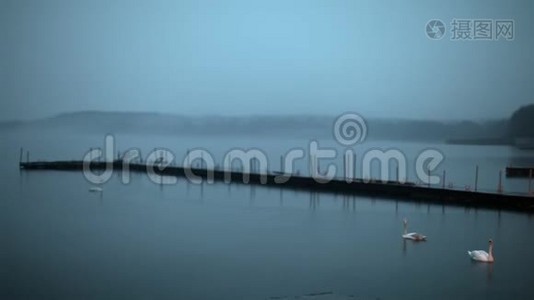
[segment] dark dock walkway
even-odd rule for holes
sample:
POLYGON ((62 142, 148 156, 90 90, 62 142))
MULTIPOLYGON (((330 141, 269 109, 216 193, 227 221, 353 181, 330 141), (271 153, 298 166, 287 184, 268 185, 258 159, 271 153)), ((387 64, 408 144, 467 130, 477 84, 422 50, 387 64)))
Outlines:
POLYGON ((506 176, 509 177, 529 178, 530 178, 534 177, 534 167, 506 167, 506 176))
MULTIPOLYGON (((186 168, 179 166, 169 166, 160 170, 157 166, 151 165, 157 175, 185 177, 189 169, 196 176, 206 179, 210 176, 215 181, 221 181, 244 184, 243 176, 248 174, 249 180, 247 184, 269 186, 279 188, 284 188, 332 193, 348 195, 362 195, 392 199, 462 206, 509 210, 528 212, 534 212, 534 196, 525 194, 497 193, 451 189, 416 185, 412 183, 401 183, 394 181, 383 182, 374 180, 366 181, 359 179, 353 179, 350 183, 343 179, 334 179, 324 183, 320 183, 314 178, 305 176, 293 175, 286 177, 284 182, 280 182, 280 174, 245 173, 240 171, 234 171, 214 169, 192 168, 186 168)), ((20 162, 20 169, 25 170, 83 171, 83 161, 51 161, 49 162, 20 162)), ((121 170, 126 167, 135 172, 145 172, 150 171, 146 164, 132 163, 125 165, 122 161, 118 160, 110 163, 114 171, 121 170)), ((91 170, 105 170, 107 162, 91 162, 91 170)))

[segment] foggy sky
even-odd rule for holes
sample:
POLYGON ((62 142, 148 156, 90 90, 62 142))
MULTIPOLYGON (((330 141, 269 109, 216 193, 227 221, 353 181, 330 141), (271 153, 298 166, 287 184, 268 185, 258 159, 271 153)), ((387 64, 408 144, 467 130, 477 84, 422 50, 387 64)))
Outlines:
POLYGON ((534 102, 534 1, 441 0, 437 1, 358 1, 354 0, 292 1, 287 0, 249 1, 158 1, 0 0, 0 120, 39 118, 65 112, 82 110, 149 111, 196 115, 209 114, 235 115, 264 114, 336 114, 351 110, 368 116, 427 119, 505 118, 521 105, 534 102), (515 41, 450 41, 450 23, 453 18, 515 19, 515 41), (426 38, 425 25, 431 19, 442 19, 447 26, 445 39, 436 41, 426 38))

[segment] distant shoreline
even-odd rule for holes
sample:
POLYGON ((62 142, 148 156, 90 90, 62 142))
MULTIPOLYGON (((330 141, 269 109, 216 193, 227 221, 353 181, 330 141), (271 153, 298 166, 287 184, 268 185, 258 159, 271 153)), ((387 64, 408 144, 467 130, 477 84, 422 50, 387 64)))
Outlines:
MULTIPOLYGON (((194 135, 206 134, 225 135, 242 135, 283 136, 321 138, 332 136, 332 126, 338 116, 315 115, 245 116, 192 116, 150 113, 80 111, 76 112, 63 114, 50 118, 28 121, 0 122, 0 131, 20 129, 55 129, 66 130, 76 133, 136 133, 181 135, 185 134, 194 135)), ((480 140, 479 137, 498 136, 506 136, 507 120, 465 121, 406 120, 400 119, 380 119, 366 118, 365 123, 369 131, 368 138, 376 140, 391 140, 429 142, 446 142, 448 138, 452 144, 510 144, 506 142, 484 139, 480 140)))
POLYGON ((509 138, 466 138, 464 139, 449 139, 445 141, 446 144, 453 145, 465 145, 488 146, 509 146, 514 147, 521 150, 534 150, 534 143, 531 138, 517 139, 513 140, 509 138))
POLYGON ((447 144, 454 145, 468 145, 491 146, 515 146, 510 139, 504 138, 461 138, 457 139, 448 139, 444 142, 447 144))

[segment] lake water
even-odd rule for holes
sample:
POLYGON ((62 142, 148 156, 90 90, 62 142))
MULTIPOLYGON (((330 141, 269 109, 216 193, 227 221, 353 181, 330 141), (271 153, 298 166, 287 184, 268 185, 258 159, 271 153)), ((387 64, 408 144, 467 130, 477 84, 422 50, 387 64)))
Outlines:
MULTIPOLYGON (((131 184, 122 184, 118 174, 103 186, 103 194, 87 192, 92 185, 79 172, 18 172, 19 147, 31 150, 32 159, 81 159, 89 148, 102 146, 104 137, 100 135, 76 135, 54 132, 38 133, 26 132, 2 133, 0 173, 2 196, 0 202, 0 299, 27 298, 114 298, 136 299, 157 298, 184 299, 267 299, 271 297, 294 297, 305 294, 327 292, 364 299, 531 299, 534 295, 534 255, 534 219, 527 214, 422 204, 364 197, 346 197, 240 185, 194 185, 179 179, 177 184, 162 186, 152 183, 144 174, 133 174, 131 184), (465 251, 487 248, 489 237, 495 240, 495 263, 491 265, 471 262, 465 251), (401 237, 403 217, 409 218, 409 228, 425 234, 430 238, 426 243, 404 242, 401 237)), ((398 148, 405 153, 411 166, 418 153, 427 148, 435 148, 444 153, 445 160, 436 173, 447 170, 447 181, 459 188, 474 184, 475 165, 479 165, 479 190, 496 190, 498 174, 506 165, 530 163, 534 154, 505 147, 469 147, 435 144, 387 142, 375 141, 356 146, 358 154, 370 149, 398 148)), ((271 137, 183 137, 116 135, 117 150, 140 147, 145 155, 154 147, 165 147, 180 155, 195 147, 207 148, 220 161, 226 150, 237 147, 256 147, 267 153, 272 161, 271 170, 277 168, 280 155, 295 147, 307 148, 307 139, 279 139, 271 137)), ((503 185, 507 192, 527 192, 528 180, 504 180, 503 185)), ((320 146, 344 149, 330 140, 320 140, 320 146)), ((413 172, 408 172, 409 180, 418 181, 413 172)), ((296 166, 305 173, 305 161, 296 166)))

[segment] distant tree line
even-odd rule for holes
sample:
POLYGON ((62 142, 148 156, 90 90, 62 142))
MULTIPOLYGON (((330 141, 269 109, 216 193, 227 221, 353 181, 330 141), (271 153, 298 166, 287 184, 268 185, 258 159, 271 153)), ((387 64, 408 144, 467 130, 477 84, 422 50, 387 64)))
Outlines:
MULTIPOLYGON (((138 112, 115 112, 84 111, 62 114, 51 118, 29 121, 0 122, 0 131, 20 129, 56 129, 82 133, 102 134, 113 133, 125 133, 171 135, 243 135, 312 138, 331 138, 335 116, 317 115, 289 115, 225 116, 192 116, 138 112)), ((391 119, 367 119, 368 139, 412 141, 443 141, 460 144, 513 144, 515 138, 534 138, 534 104, 519 108, 510 118, 480 121, 446 121, 391 119)))
POLYGON ((523 138, 527 137, 530 138, 534 138, 534 103, 520 108, 514 112, 509 121, 509 126, 508 130, 510 138, 523 138))

